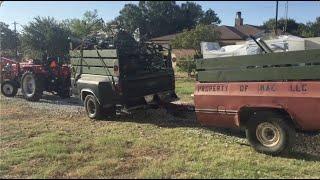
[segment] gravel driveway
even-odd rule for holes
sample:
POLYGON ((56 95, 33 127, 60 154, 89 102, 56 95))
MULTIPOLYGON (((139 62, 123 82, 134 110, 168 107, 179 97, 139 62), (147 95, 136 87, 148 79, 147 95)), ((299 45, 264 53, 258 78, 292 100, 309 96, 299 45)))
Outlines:
MULTIPOLYGON (((47 109, 51 111, 55 111, 70 112, 79 112, 84 111, 83 104, 78 98, 74 97, 69 98, 65 99, 61 99, 60 97, 55 95, 51 95, 50 93, 44 93, 42 97, 39 102, 35 102, 27 101, 22 96, 20 89, 15 97, 16 98, 7 98, 14 102, 17 101, 23 101, 32 107, 38 109, 47 109)), ((2 96, 0 96, 4 98, 6 97, 2 96)))

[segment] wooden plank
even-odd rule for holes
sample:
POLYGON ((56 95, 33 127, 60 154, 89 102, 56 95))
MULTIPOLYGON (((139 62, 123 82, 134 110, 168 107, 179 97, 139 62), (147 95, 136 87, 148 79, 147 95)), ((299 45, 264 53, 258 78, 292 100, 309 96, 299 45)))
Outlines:
POLYGON ((226 82, 249 81, 267 81, 290 80, 320 80, 320 66, 299 66, 295 67, 291 67, 269 68, 251 69, 239 70, 241 69, 235 70, 221 70, 199 71, 198 74, 198 81, 203 82, 226 82))
MULTIPOLYGON (((102 59, 102 60, 98 58, 83 58, 83 62, 82 65, 87 66, 100 66, 104 67, 105 66, 109 67, 113 67, 118 60, 116 59, 102 59)), ((71 61, 71 65, 72 65, 76 66, 81 65, 81 61, 80 63, 81 58, 71 58, 70 61, 71 61)))
POLYGON ((249 66, 253 66, 276 65, 294 64, 305 63, 320 63, 320 50, 309 50, 307 51, 296 51, 276 53, 253 55, 238 56, 218 58, 206 59, 202 59, 196 60, 196 66, 198 70, 217 69, 221 69, 246 68, 249 66))
MULTIPOLYGON (((84 66, 82 66, 83 70, 82 74, 87 74, 102 75, 114 75, 114 71, 113 68, 96 67, 84 66), (110 74, 108 73, 110 72, 110 74), (108 71, 109 69, 109 72, 108 71)), ((72 74, 79 74, 80 72, 80 70, 81 66, 72 66, 72 74)))
MULTIPOLYGON (((99 54, 100 52, 101 57, 112 58, 116 58, 117 56, 117 50, 115 49, 106 49, 102 50, 98 50, 99 54)), ((83 57, 99 57, 97 51, 95 50, 84 50, 83 53, 83 57)), ((77 51, 69 51, 70 56, 73 57, 81 57, 81 55, 80 50, 75 50, 77 51)))

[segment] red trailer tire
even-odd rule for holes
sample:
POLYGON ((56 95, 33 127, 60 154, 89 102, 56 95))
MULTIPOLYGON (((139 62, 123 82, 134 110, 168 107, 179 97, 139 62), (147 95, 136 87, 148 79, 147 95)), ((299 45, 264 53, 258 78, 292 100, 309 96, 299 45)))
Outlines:
POLYGON ((247 138, 249 142, 254 149, 259 152, 272 155, 276 155, 282 153, 287 153, 291 148, 294 143, 295 135, 295 130, 293 126, 282 116, 271 113, 259 113, 255 116, 251 118, 247 124, 246 133, 247 138))
POLYGON ((43 91, 43 83, 42 79, 32 72, 27 72, 23 74, 21 81, 21 85, 22 93, 25 99, 29 101, 39 101, 40 97, 41 98, 43 91))
POLYGON ((17 94, 18 88, 14 82, 10 81, 5 81, 5 82, 1 84, 1 92, 4 96, 9 97, 13 97, 17 94))

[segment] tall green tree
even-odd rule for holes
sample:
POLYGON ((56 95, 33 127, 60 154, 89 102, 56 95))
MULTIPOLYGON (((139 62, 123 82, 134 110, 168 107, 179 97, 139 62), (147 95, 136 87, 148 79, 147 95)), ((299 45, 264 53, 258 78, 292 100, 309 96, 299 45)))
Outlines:
POLYGON ((317 17, 315 21, 316 22, 307 22, 306 25, 302 24, 300 25, 299 30, 299 31, 303 37, 320 37, 320 17, 317 17))
POLYGON ((120 15, 116 18, 110 24, 116 24, 128 32, 133 33, 138 27, 142 37, 150 38, 180 32, 186 29, 191 29, 201 22, 203 24, 218 24, 221 22, 216 13, 211 9, 205 12, 203 11, 201 6, 193 2, 182 3, 181 6, 177 5, 175 1, 140 1, 138 5, 132 4, 128 4, 120 11, 120 15))
POLYGON ((316 18, 315 22, 311 24, 311 30, 314 36, 319 37, 320 37, 320 16, 316 18))
POLYGON ((20 42, 19 35, 20 34, 16 33, 9 28, 9 25, 5 24, 4 22, 0 22, 0 35, 1 47, 2 55, 8 57, 15 57, 15 50, 20 48, 20 42))
POLYGON ((204 13, 201 6, 200 5, 193 2, 191 2, 187 1, 186 3, 182 3, 180 8, 181 10, 180 14, 182 21, 178 24, 181 25, 183 29, 184 28, 190 29, 195 27, 199 22, 201 18, 202 18, 204 13))
POLYGON ((220 24, 221 22, 221 21, 215 12, 216 11, 214 11, 211 9, 210 9, 206 11, 203 15, 199 21, 199 23, 207 25, 214 24, 220 24))
MULTIPOLYGON (((313 22, 308 22, 305 24, 301 23, 297 23, 294 19, 290 19, 290 17, 287 22, 287 32, 293 35, 304 37, 313 37, 320 36, 319 30, 320 28, 320 17, 317 17, 315 21, 313 22)), ((270 30, 274 30, 275 24, 275 19, 272 18, 265 22, 264 21, 263 28, 265 28, 270 30)), ((285 24, 285 18, 284 20, 283 18, 278 20, 278 29, 284 30, 285 24)))
MULTIPOLYGON (((290 19, 290 17, 287 21, 287 25, 286 32, 290 33, 290 34, 299 36, 300 35, 299 30, 299 25, 301 24, 297 23, 294 19, 290 19)), ((263 28, 273 31, 275 30, 275 20, 276 19, 272 18, 267 21, 263 23, 263 28)), ((279 29, 283 31, 285 28, 286 20, 282 18, 278 20, 278 25, 277 23, 278 29, 279 29)))
POLYGON ((137 5, 133 4, 126 4, 122 10, 120 10, 120 16, 115 20, 118 21, 120 24, 121 22, 120 26, 125 29, 129 32, 134 32, 137 28, 141 28, 143 25, 143 21, 144 21, 142 12, 140 8, 137 5))
POLYGON ((86 11, 81 19, 76 19, 66 20, 63 22, 65 26, 69 28, 72 34, 73 35, 79 38, 82 38, 86 36, 95 31, 97 31, 103 28, 103 24, 104 24, 103 20, 98 16, 98 13, 96 9, 92 11, 86 11))
POLYGON ((25 56, 32 58, 42 59, 43 55, 52 56, 65 56, 68 52, 68 37, 70 32, 64 28, 62 24, 58 22, 52 17, 37 17, 27 25, 24 28, 22 35, 22 45, 23 51, 25 56))
POLYGON ((177 22, 178 20, 178 16, 180 11, 179 6, 174 2, 176 1, 144 1, 146 2, 140 4, 145 21, 144 25, 146 26, 141 29, 145 29, 145 31, 147 35, 147 37, 153 37, 165 35, 175 32, 178 26, 177 22))

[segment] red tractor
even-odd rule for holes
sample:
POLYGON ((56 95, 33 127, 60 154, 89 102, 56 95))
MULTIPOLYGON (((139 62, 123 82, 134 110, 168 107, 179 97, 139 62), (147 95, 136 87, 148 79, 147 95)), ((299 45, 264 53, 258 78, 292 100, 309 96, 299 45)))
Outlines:
POLYGON ((3 95, 9 97, 14 97, 17 93, 19 87, 23 95, 27 100, 32 101, 38 101, 41 97, 44 91, 50 92, 54 94, 58 94, 62 98, 66 98, 70 97, 70 87, 71 83, 70 81, 71 73, 70 69, 68 65, 64 65, 60 63, 59 58, 47 58, 47 60, 42 63, 34 61, 33 62, 21 63, 7 58, 1 57, 0 70, 1 68, 1 91, 3 95))

